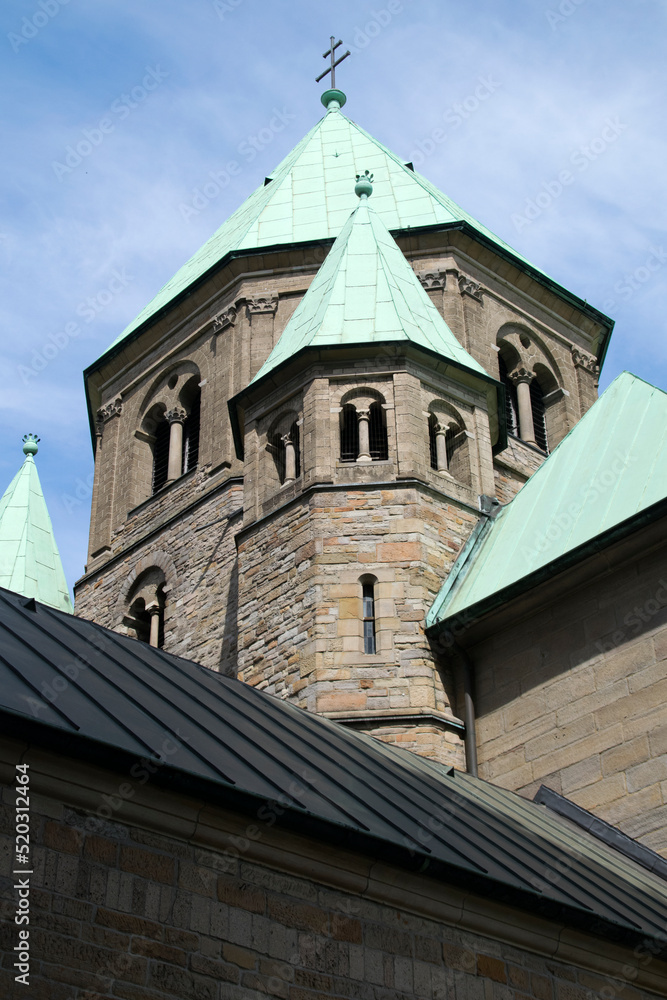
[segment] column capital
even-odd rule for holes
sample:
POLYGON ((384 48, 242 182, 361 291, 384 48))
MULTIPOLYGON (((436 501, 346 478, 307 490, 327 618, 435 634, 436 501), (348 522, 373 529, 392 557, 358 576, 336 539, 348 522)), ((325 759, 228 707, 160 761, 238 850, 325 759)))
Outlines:
POLYGON ((462 295, 469 295, 477 301, 481 303, 482 301, 482 288, 480 284, 467 276, 460 273, 458 280, 459 290, 462 295))
POLYGON ((119 396, 113 400, 102 406, 97 410, 96 417, 96 430, 97 436, 102 437, 104 425, 113 418, 121 415, 122 411, 122 398, 119 396))
POLYGON ((278 306, 278 295, 274 293, 267 293, 247 298, 246 303, 247 311, 249 315, 264 313, 274 314, 278 306))
POLYGON ((176 406, 165 412, 165 418, 169 424, 176 423, 183 423, 187 417, 187 412, 183 406, 176 406))
POLYGON ((236 324, 237 309, 233 306, 232 306, 213 317, 213 325, 216 332, 221 332, 231 325, 236 324))
POLYGON ((524 383, 530 384, 535 379, 535 373, 530 371, 524 367, 519 367, 508 373, 508 377, 515 386, 524 383))
POLYGON ((579 367, 584 369, 592 374, 597 375, 599 372, 599 366, 595 357, 573 346, 571 349, 572 359, 575 367, 579 367))
POLYGON ((417 277, 426 291, 437 290, 444 290, 446 286, 446 271, 434 271, 432 272, 416 272, 417 277))

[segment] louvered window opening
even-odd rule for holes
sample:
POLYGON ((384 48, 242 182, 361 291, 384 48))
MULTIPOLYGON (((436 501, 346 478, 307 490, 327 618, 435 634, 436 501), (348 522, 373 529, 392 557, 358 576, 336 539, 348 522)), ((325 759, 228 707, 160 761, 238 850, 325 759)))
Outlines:
POLYGON ((447 460, 448 466, 449 466, 459 441, 457 440, 461 432, 459 427, 451 427, 447 429, 445 436, 445 440, 447 460))
POLYGON ((437 419, 435 415, 431 414, 428 419, 429 445, 430 465, 431 469, 437 471, 437 457, 436 434, 436 427, 437 419))
POLYGON ((153 460, 152 491, 154 495, 157 492, 166 484, 168 476, 169 443, 170 437, 170 429, 169 424, 164 418, 157 425, 153 447, 153 460))
POLYGON ((286 465, 285 445, 280 434, 277 433, 272 435, 271 442, 271 449, 276 467, 280 484, 283 484, 285 479, 286 465))
POLYGON ((300 430, 297 422, 296 421, 291 425, 290 432, 290 436, 294 446, 295 458, 295 477, 298 478, 301 473, 300 442, 300 430))
POLYGON ((356 461, 359 451, 359 443, 358 420, 356 408, 351 404, 347 404, 343 406, 340 431, 340 457, 341 461, 348 461, 352 462, 356 461))
POLYGON ((548 453, 548 442, 544 401, 542 389, 535 378, 530 384, 530 393, 535 439, 537 446, 546 453, 548 453))
POLYGON ((362 596, 363 610, 363 622, 364 654, 376 654, 375 620, 374 587, 372 583, 363 584, 362 596))
POLYGON ((387 435, 384 415, 384 411, 380 403, 376 402, 370 405, 369 420, 369 449, 372 461, 383 461, 388 459, 388 448, 387 435))
POLYGON ((198 393, 192 405, 189 415, 184 422, 183 429, 183 442, 182 463, 183 473, 186 473, 196 468, 198 463, 200 427, 200 393, 198 393))
POLYGON ((505 388, 506 413, 507 423, 507 431, 514 436, 519 437, 518 412, 518 401, 516 388, 509 378, 507 367, 501 355, 498 359, 499 365, 499 377, 505 388))

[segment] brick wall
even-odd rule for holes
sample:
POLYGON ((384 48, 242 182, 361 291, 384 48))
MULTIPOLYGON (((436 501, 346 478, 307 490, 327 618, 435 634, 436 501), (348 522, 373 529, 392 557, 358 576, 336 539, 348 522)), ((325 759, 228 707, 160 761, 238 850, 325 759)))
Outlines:
POLYGON ((480 642, 470 650, 476 667, 480 776, 531 797, 542 782, 667 857, 667 576, 664 544, 650 548, 639 535, 633 542, 634 558, 611 571, 603 564, 584 586, 573 581, 570 591, 549 602, 549 607, 506 626, 497 617, 494 637, 480 642))
MULTIPOLYGON (((0 991, 7 1000, 189 1000, 252 1000, 265 995, 292 1000, 321 1000, 333 996, 375 1000, 509 1000, 514 997, 541 1000, 590 1000, 598 996, 639 1000, 650 995, 630 985, 638 971, 632 967, 625 980, 540 955, 515 945, 460 928, 421 912, 418 895, 414 911, 247 859, 242 836, 235 839, 238 848, 212 849, 113 820, 100 821, 41 795, 32 816, 34 874, 32 878, 30 939, 31 973, 29 988, 14 983, 12 967, 16 928, 6 919, 0 932, 3 956, 0 991)), ((437 906, 454 911, 460 895, 441 886, 437 906)), ((519 912, 493 908, 498 923, 524 919, 519 912)), ((11 878, 2 877, 3 906, 12 912, 11 878)), ((3 829, 9 829, 11 797, 5 797, 3 829)), ((401 874, 394 874, 393 887, 401 885, 401 874)))

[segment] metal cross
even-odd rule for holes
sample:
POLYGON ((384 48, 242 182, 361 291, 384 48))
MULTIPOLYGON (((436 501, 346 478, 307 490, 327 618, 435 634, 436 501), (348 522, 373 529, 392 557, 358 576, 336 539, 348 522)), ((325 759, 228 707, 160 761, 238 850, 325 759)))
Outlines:
POLYGON ((331 89, 335 89, 335 68, 350 54, 349 50, 337 60, 335 58, 335 51, 343 42, 340 40, 334 44, 334 40, 335 36, 330 36, 330 49, 323 54, 323 58, 331 57, 331 66, 316 78, 316 82, 320 81, 329 73, 331 73, 331 89))

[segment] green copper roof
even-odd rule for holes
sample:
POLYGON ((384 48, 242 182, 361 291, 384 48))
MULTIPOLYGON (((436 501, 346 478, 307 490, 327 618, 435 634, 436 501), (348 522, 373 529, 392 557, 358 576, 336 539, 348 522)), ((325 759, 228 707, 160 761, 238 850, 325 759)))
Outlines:
POLYGON ((133 332, 231 252, 333 238, 338 235, 356 203, 349 179, 364 168, 373 172, 380 192, 374 198, 374 207, 386 227, 393 230, 465 221, 497 245, 525 263, 525 259, 468 214, 336 108, 332 107, 276 168, 266 183, 259 187, 176 274, 113 343, 111 348, 133 332))
POLYGON ((552 563, 556 574, 559 561, 604 533, 633 519, 667 497, 667 393, 626 372, 619 375, 507 506, 503 507, 494 519, 481 522, 462 551, 427 616, 427 628, 466 612, 468 618, 489 608, 498 594, 539 572, 548 573, 552 563))
POLYGON ((345 223, 339 236, 268 358, 250 384, 256 383, 274 369, 306 347, 318 348, 336 345, 354 345, 395 341, 410 341, 489 380, 486 372, 459 343, 433 304, 378 213, 374 210, 375 194, 372 207, 364 193, 358 206, 345 223))
POLYGON ((24 447, 25 461, 0 500, 0 586, 28 597, 33 597, 43 603, 62 611, 73 612, 63 569, 33 456, 37 450, 34 436, 29 435, 24 447))

